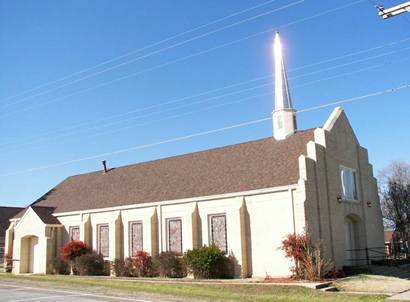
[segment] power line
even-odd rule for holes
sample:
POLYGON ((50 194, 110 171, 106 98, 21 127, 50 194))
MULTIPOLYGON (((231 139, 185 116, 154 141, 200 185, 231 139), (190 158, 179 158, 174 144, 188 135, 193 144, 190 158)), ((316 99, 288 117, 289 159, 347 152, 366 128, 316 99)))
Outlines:
MULTIPOLYGON (((105 153, 100 154, 67 161, 45 166, 29 169, 24 172, 31 172, 62 166, 83 161, 114 155, 146 148, 160 145, 168 143, 180 141, 196 137, 229 130, 237 128, 251 125, 259 123, 271 119, 270 117, 268 118, 264 118, 257 120, 250 121, 238 124, 216 129, 201 132, 188 135, 165 140, 158 142, 147 144, 137 146, 105 153)), ((0 174, 0 177, 21 174, 21 172, 13 172, 15 173, 4 174, 0 174)))
MULTIPOLYGON (((116 155, 129 152, 175 142, 191 139, 197 137, 221 132, 229 130, 248 126, 271 120, 271 116, 259 119, 245 122, 220 128, 204 131, 182 136, 147 144, 139 145, 127 148, 85 157, 61 162, 29 169, 28 170, 9 173, 0 174, 0 177, 12 176, 22 174, 58 167, 89 160, 116 155)), ((383 95, 389 93, 394 93, 404 89, 410 88, 410 82, 396 87, 383 90, 360 96, 336 101, 321 105, 303 109, 296 112, 297 114, 305 112, 308 112, 336 105, 347 103, 351 103, 357 101, 361 101, 368 98, 383 95)))
MULTIPOLYGON (((237 40, 226 43, 203 51, 180 58, 175 60, 146 69, 139 72, 120 77, 112 80, 101 83, 91 87, 58 97, 46 102, 27 107, 19 110, 11 111, 7 112, 0 116, 0 118, 5 118, 13 114, 21 111, 25 111, 43 106, 61 100, 65 99, 69 97, 100 88, 125 79, 133 77, 149 71, 155 70, 174 63, 178 62, 221 48, 244 40, 258 35, 262 33, 271 32, 268 30, 237 40)), ((403 39, 358 51, 339 56, 314 63, 305 65, 295 69, 291 69, 290 72, 301 69, 311 67, 344 58, 368 52, 406 42, 410 40, 410 37, 408 37, 403 39)), ((141 109, 142 110, 146 110, 157 107, 165 105, 174 102, 172 101, 163 103, 149 106, 141 109)), ((264 77, 270 79, 271 75, 264 77)), ((250 82, 257 80, 258 79, 251 79, 250 82)), ((322 15, 326 12, 315 15, 322 15)), ((296 22, 290 22, 293 24, 296 22)), ((138 108, 136 111, 140 111, 138 108)), ((354 3, 349 4, 353 5, 354 3)), ((302 18, 305 20, 306 18, 302 18)), ((342 6, 345 7, 346 5, 342 6)), ((335 9, 331 10, 334 11, 335 9)))
POLYGON ((52 81, 41 84, 37 86, 1 100, 2 101, 8 100, 28 93, 39 89, 65 80, 86 72, 108 64, 122 59, 141 52, 145 50, 159 45, 190 33, 194 32, 198 30, 220 22, 253 10, 267 5, 279 0, 270 0, 259 4, 233 13, 223 17, 213 20, 207 23, 179 33, 172 35, 169 37, 147 45, 110 59, 104 61, 97 64, 75 72, 69 74, 65 76, 52 81))
POLYGON ((293 2, 254 16, 246 18, 242 20, 229 24, 217 29, 201 34, 180 42, 176 43, 170 45, 129 60, 106 68, 102 70, 94 72, 85 76, 79 78, 57 86, 39 93, 29 96, 8 104, 5 104, 6 107, 12 105, 18 104, 34 97, 40 96, 57 90, 82 81, 122 67, 138 61, 177 47, 178 47, 197 40, 236 26, 277 12, 294 6, 302 3, 306 0, 298 0, 293 2))
MULTIPOLYGON (((142 115, 132 117, 118 121, 113 122, 109 123, 105 123, 101 126, 93 129, 98 129, 105 128, 123 123, 123 122, 137 120, 159 114, 167 113, 167 112, 179 109, 188 107, 193 105, 200 104, 214 100, 242 93, 269 86, 271 86, 271 82, 262 84, 247 88, 242 89, 238 91, 235 91, 197 101, 186 104, 179 105, 175 107, 170 108, 152 112, 142 115)), ((346 66, 370 60, 402 51, 410 49, 410 45, 409 47, 396 51, 392 51, 377 55, 368 57, 363 59, 356 60, 349 62, 332 66, 330 67, 315 71, 293 77, 289 77, 289 80, 292 80, 316 74, 346 66)))
POLYGON ((388 93, 392 93, 405 89, 410 88, 410 83, 406 84, 404 84, 400 86, 383 90, 368 94, 356 97, 348 98, 349 99, 340 100, 321 105, 316 106, 296 111, 298 113, 308 112, 336 105, 339 105, 347 103, 351 103, 357 101, 361 101, 366 99, 372 97, 383 95, 388 93))
MULTIPOLYGON (((95 123, 104 122, 103 126, 96 126, 90 127, 94 130, 105 128, 120 124, 129 121, 137 120, 159 114, 165 113, 197 104, 199 104, 246 92, 271 85, 269 81, 268 83, 255 86, 207 98, 197 101, 161 110, 116 121, 107 124, 108 120, 128 115, 132 113, 142 112, 152 108, 158 107, 162 104, 155 105, 121 114, 99 119, 93 122, 88 122, 73 126, 54 131, 35 137, 33 139, 40 138, 40 140, 36 140, 33 142, 42 141, 41 137, 46 137, 47 135, 54 134, 67 130, 71 130, 95 123)), ((388 52, 341 64, 335 65, 322 69, 289 78, 291 80, 312 75, 350 65, 360 62, 362 62, 388 55, 396 52, 389 51, 388 52)), ((310 84, 351 74, 387 65, 396 62, 407 60, 409 58, 403 58, 385 63, 378 64, 362 68, 355 71, 337 74, 333 76, 305 83, 296 87, 309 85, 310 84)), ((241 82, 238 84, 228 85, 231 87, 249 83, 258 80, 272 78, 270 74, 269 76, 256 78, 249 81, 241 82)), ((62 137, 89 130, 87 129, 81 130, 62 133, 56 137, 62 137)), ((299 70, 308 67, 318 65, 320 62, 317 62, 293 69, 290 71, 299 70)), ((321 61, 322 62, 329 62, 340 58, 344 58, 350 56, 350 54, 346 54, 332 59, 328 59, 321 61)), ((193 97, 183 97, 183 98, 161 104, 177 103, 193 97)), ((11 144, 7 144, 0 145, 1 149, 11 144)), ((398 42, 392 42, 384 45, 391 45, 398 42)), ((353 53, 362 53, 365 51, 361 50, 353 53)), ((203 95, 206 93, 195 94, 194 96, 203 95)), ((402 51, 410 48, 408 47, 397 51, 402 51)), ((379 47, 381 46, 369 48, 372 49, 381 48, 379 47)), ((30 142, 22 144, 25 146, 30 144, 30 142)), ((214 92, 221 89, 215 89, 211 92, 214 92)), ((409 39, 404 39, 401 41, 408 40, 409 39)), ((125 127, 126 129, 131 127, 125 127)))
POLYGON ((279 28, 281 29, 300 23, 317 18, 349 7, 365 1, 366 0, 359 0, 341 6, 318 13, 313 15, 280 25, 276 27, 253 34, 240 39, 225 43, 215 47, 179 58, 174 60, 151 67, 138 72, 116 78, 90 87, 57 97, 49 101, 38 104, 24 108, 25 109, 15 110, 7 113, 0 118, 6 117, 10 115, 21 111, 25 111, 40 107, 49 104, 80 94, 100 88, 123 80, 140 75, 147 72, 160 69, 161 68, 201 55, 247 40, 258 36, 266 33, 270 33, 274 30, 279 28))
MULTIPOLYGON (((131 125, 115 129, 111 131, 107 131, 94 134, 88 137, 93 137, 110 134, 117 133, 121 131, 134 128, 140 126, 144 126, 163 121, 171 119, 178 118, 200 112, 207 111, 211 109, 217 108, 238 103, 252 99, 261 97, 270 96, 273 94, 270 91, 269 93, 265 93, 254 95, 234 101, 221 103, 196 110, 185 112, 181 114, 174 115, 154 120, 150 120, 142 123, 131 125)), ((354 74, 376 68, 381 67, 387 64, 377 64, 367 67, 363 68, 353 71, 340 74, 333 76, 328 77, 307 82, 299 85, 292 86, 292 88, 297 88, 302 87, 324 81, 341 77, 354 74)))

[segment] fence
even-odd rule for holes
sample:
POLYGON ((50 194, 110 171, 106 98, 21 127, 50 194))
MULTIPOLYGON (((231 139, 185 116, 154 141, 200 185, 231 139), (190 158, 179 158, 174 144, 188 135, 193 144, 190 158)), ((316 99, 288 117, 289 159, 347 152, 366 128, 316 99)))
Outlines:
POLYGON ((354 249, 346 250, 350 255, 350 257, 347 257, 347 261, 350 262, 351 266, 357 266, 370 265, 374 263, 393 264, 399 261, 408 260, 410 257, 410 252, 406 249, 400 248, 396 248, 392 249, 391 246, 387 245, 383 247, 368 247, 360 249, 354 249))

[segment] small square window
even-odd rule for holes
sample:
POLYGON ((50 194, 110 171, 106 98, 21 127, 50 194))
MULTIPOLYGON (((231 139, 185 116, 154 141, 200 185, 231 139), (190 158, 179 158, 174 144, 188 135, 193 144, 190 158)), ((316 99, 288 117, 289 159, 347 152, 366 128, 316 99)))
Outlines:
POLYGON ((349 168, 343 167, 342 166, 340 170, 341 172, 342 194, 343 199, 345 200, 356 201, 358 200, 357 179, 357 175, 355 170, 349 168))

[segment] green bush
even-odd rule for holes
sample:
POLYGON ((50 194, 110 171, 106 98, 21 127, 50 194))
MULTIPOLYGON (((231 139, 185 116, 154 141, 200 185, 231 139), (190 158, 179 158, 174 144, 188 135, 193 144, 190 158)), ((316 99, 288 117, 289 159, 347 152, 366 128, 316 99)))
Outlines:
POLYGON ((71 270, 70 267, 70 265, 68 261, 64 259, 59 256, 57 256, 53 261, 53 272, 54 274, 69 275, 71 270))
POLYGON ((176 253, 167 251, 169 252, 163 252, 158 256, 156 257, 154 262, 160 276, 170 278, 181 278, 186 277, 187 273, 186 266, 182 258, 177 255, 176 253))
POLYGON ((90 252, 77 257, 73 260, 73 270, 74 274, 84 276, 89 275, 87 276, 92 276, 107 275, 107 266, 102 255, 98 254, 94 252, 90 252))
POLYGON ((184 260, 187 266, 189 271, 193 274, 195 279, 206 279, 229 278, 233 278, 233 271, 234 259, 232 256, 228 257, 226 256, 225 252, 221 251, 216 245, 212 245, 210 246, 204 246, 200 248, 187 251, 184 256, 184 260))

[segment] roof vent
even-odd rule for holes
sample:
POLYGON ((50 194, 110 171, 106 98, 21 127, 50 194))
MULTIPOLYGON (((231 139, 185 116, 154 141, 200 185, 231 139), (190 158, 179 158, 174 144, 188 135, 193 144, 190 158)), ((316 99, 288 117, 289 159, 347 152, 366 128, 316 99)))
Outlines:
POLYGON ((106 163, 106 160, 104 160, 102 161, 103 169, 103 173, 107 173, 108 171, 106 163))

